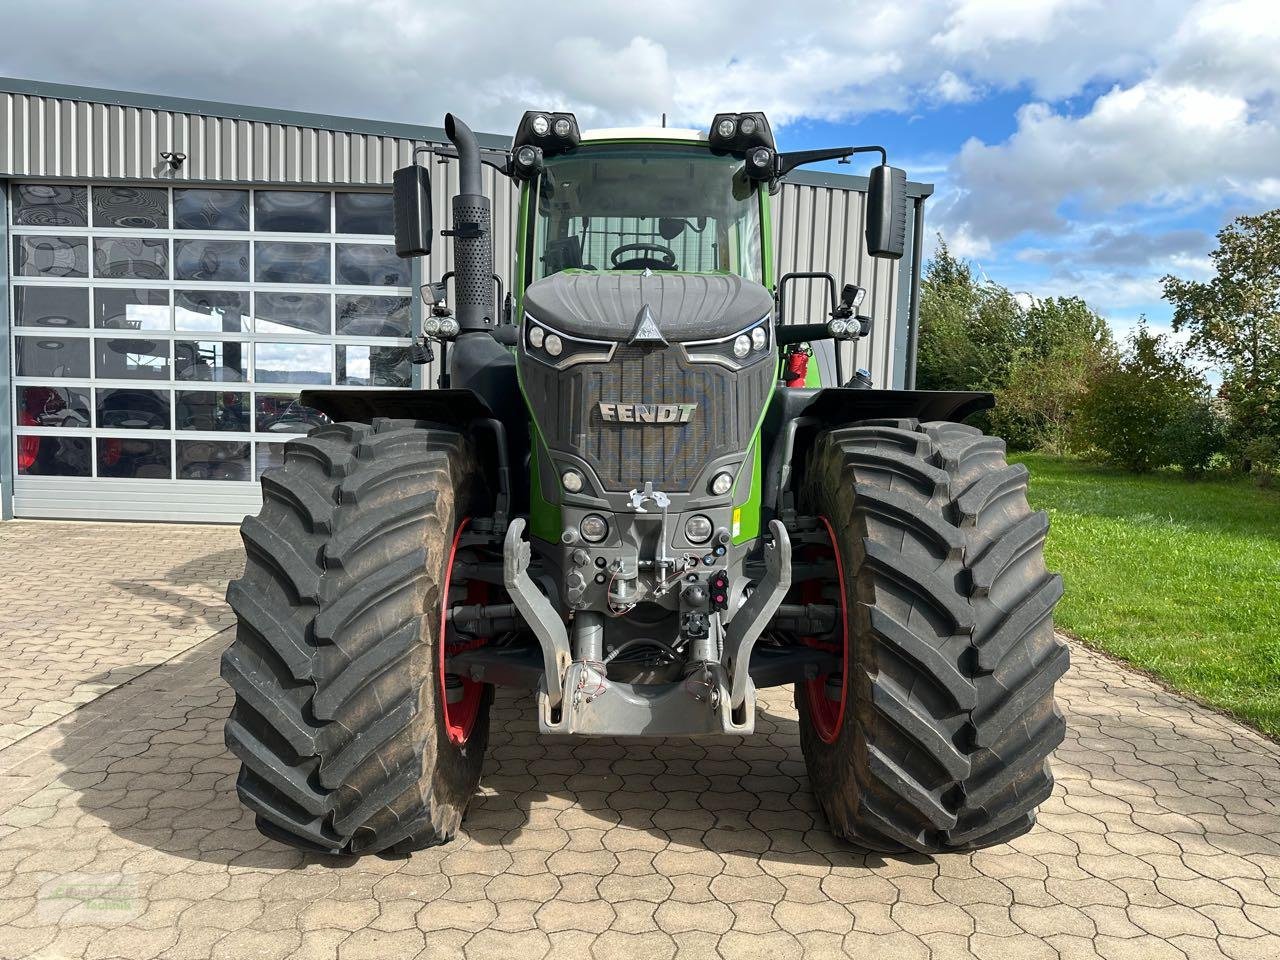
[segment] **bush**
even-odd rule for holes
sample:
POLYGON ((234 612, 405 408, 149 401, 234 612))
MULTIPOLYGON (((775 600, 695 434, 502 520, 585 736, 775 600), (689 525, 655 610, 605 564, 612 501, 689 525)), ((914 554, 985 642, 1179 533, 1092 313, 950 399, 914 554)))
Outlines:
POLYGON ((1257 479, 1259 485, 1263 487, 1271 487, 1280 471, 1280 443, 1269 436, 1250 441, 1244 448, 1244 454, 1249 470, 1257 479))
POLYGON ((1177 463, 1190 473, 1202 472, 1222 446, 1222 429, 1208 395, 1207 385, 1201 376, 1186 367, 1164 338, 1153 334, 1141 322, 1118 364, 1099 373, 1089 386, 1082 399, 1071 434, 1076 447, 1099 452, 1105 459, 1134 472, 1144 472, 1177 463))

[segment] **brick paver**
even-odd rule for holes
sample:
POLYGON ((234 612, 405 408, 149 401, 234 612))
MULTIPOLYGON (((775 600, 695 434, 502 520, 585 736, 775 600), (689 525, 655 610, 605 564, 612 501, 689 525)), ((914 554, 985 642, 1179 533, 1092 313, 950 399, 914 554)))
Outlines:
MULTIPOLYGON (((220 737, 231 698, 216 673, 226 633, 176 656, 0 751, 0 957, 312 957, 621 958, 951 957, 1274 958, 1280 955, 1280 748, 1239 725, 1175 696, 1079 647, 1061 692, 1070 732, 1054 761, 1059 783, 1034 832, 1005 847, 932 859, 865 854, 832 840, 807 789, 791 697, 783 690, 765 691, 757 737, 711 741, 572 741, 537 737, 527 701, 505 694, 497 699, 489 764, 461 839, 404 859, 348 861, 303 855, 260 837, 234 797, 235 766, 220 737)), ((209 611, 186 614, 209 624, 225 615, 212 599, 209 611)), ((221 594, 211 565, 202 588, 210 599, 221 594)), ((174 528, 147 528, 174 541, 172 563, 180 568, 174 528)), ((38 639, 56 651, 56 635, 38 639)))
POLYGON ((0 523, 0 663, 4 664, 0 698, 0 750, 231 624, 234 620, 221 600, 226 581, 244 569, 237 529, 224 525, 122 524, 36 521, 0 523))

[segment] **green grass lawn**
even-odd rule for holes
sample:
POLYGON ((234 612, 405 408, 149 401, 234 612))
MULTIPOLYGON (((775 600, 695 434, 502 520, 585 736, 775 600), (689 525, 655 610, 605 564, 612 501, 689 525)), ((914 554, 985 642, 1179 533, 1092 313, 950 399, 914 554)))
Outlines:
POLYGON ((1171 475, 1136 476, 1101 467, 1035 455, 1015 456, 1031 470, 1031 504, 1049 512, 1052 526, 1045 553, 1048 564, 1065 577, 1065 596, 1057 610, 1057 625, 1093 646, 1126 660, 1276 736, 1280 736, 1280 492, 1260 490, 1246 480, 1188 482, 1171 475))

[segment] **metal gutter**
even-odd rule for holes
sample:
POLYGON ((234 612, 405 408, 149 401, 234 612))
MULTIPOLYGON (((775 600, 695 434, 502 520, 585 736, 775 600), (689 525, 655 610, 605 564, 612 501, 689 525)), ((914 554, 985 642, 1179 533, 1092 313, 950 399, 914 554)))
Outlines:
POLYGON ((13 516, 12 504, 15 476, 12 397, 13 397, 10 343, 10 316, 8 266, 10 245, 7 230, 7 182, 0 179, 0 389, 0 473, 0 521, 11 520, 13 516))
POLYGON ((915 389, 919 333, 919 315, 921 268, 924 226, 924 204, 922 198, 916 200, 915 205, 911 284, 911 296, 908 314, 908 337, 906 355, 906 389, 915 389))

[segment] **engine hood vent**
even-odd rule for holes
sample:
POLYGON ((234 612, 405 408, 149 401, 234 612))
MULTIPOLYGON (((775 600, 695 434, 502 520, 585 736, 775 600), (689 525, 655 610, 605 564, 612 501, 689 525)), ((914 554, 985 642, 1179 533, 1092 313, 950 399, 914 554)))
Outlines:
POLYGON ((764 286, 737 276, 659 272, 560 272, 530 285, 525 291, 524 308, 533 317, 564 333, 585 338, 628 342, 638 330, 642 318, 649 319, 663 340, 673 342, 704 340, 728 335, 760 319, 773 311, 773 298, 764 286))

